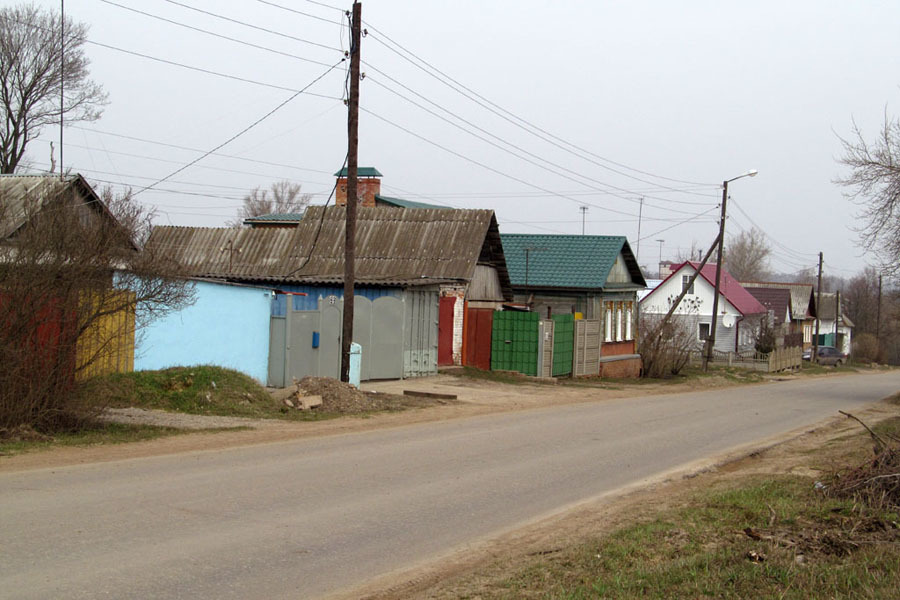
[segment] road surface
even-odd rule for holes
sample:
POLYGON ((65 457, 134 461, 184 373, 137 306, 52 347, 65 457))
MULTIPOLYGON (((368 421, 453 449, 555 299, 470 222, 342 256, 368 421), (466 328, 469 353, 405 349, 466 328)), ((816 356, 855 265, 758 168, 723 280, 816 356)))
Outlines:
POLYGON ((900 391, 900 372, 832 377, 717 390, 570 405, 251 447, 12 473, 0 474, 0 598, 313 598, 364 583, 380 574, 424 560, 590 498, 686 464, 801 427, 900 391))

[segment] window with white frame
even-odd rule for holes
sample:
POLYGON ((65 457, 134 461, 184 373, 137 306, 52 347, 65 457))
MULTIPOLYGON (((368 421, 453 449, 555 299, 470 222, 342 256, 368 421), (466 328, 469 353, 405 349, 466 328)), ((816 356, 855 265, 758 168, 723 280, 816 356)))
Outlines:
POLYGON ((682 291, 688 290, 685 293, 690 295, 694 294, 694 286, 691 280, 693 275, 682 275, 682 291))
POLYGON ((710 338, 710 323, 698 323, 698 339, 705 341, 710 338))
POLYGON ((616 303, 616 341, 623 341, 623 308, 622 303, 616 303))
POLYGON ((613 314, 612 303, 607 303, 605 313, 605 330, 604 341, 608 342, 612 341, 612 334, 613 314))
POLYGON ((631 302, 626 303, 625 318, 625 340, 633 340, 632 324, 633 312, 633 307, 631 302))

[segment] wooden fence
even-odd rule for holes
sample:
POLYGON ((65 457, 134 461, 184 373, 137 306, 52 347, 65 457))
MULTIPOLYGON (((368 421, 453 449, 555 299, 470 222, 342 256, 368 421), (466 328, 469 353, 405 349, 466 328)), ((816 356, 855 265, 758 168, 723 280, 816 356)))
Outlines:
MULTIPOLYGON (((711 364, 721 366, 730 366, 766 372, 775 372, 787 370, 799 369, 802 364, 802 348, 792 347, 777 349, 770 353, 765 354, 754 351, 737 352, 730 352, 714 351, 711 364)), ((702 364, 703 358, 702 352, 692 354, 691 360, 692 364, 702 364)))
POLYGON ((78 338, 76 356, 76 379, 82 379, 117 372, 129 372, 134 370, 135 334, 134 292, 123 291, 118 293, 131 296, 125 298, 115 295, 107 301, 123 307, 108 314, 99 316, 95 322, 78 338))

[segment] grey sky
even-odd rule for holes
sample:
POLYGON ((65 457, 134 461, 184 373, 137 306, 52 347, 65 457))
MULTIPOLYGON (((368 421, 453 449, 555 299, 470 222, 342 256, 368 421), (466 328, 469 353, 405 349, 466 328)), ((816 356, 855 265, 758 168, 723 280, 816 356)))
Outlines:
MULTIPOLYGON (((838 134, 848 134, 852 117, 871 138, 887 110, 895 114, 900 102, 900 2, 570 2, 450 0, 437 2, 364 1, 363 18, 370 34, 362 43, 365 78, 361 86, 360 165, 377 167, 383 174, 383 194, 461 207, 496 209, 503 232, 581 234, 581 204, 587 204, 586 233, 626 235, 636 248, 640 196, 645 197, 639 258, 654 271, 662 240, 663 260, 690 248, 693 240, 705 249, 715 235, 721 181, 756 167, 760 176, 733 182, 727 230, 732 234, 756 224, 774 241, 773 268, 785 273, 813 266, 821 249, 831 275, 848 276, 864 267, 867 259, 854 244, 855 208, 831 181, 840 173, 838 134), (389 38, 503 109, 593 154, 549 144, 457 93, 387 48, 389 38), (389 91, 395 91, 460 125, 456 128, 389 91)), ((124 182, 139 190, 201 155, 150 141, 209 151, 290 98, 292 92, 193 71, 93 44, 87 47, 94 78, 110 92, 110 103, 101 121, 66 130, 65 165, 97 182, 124 182)), ((117 4, 285 53, 261 50, 139 14, 99 0, 67 0, 66 14, 89 24, 92 42, 276 86, 300 90, 329 68, 300 58, 333 65, 348 43, 341 12, 310 1, 271 0, 276 4, 323 18, 319 20, 256 1, 179 0, 184 4, 335 49, 328 49, 233 23, 162 0, 114 0, 117 4)), ((219 226, 232 217, 248 189, 283 178, 296 181, 323 203, 346 153, 346 110, 341 100, 301 95, 218 152, 250 160, 210 156, 139 197, 159 207, 162 224, 219 226)), ((338 99, 344 92, 344 63, 308 90, 338 99)), ((59 132, 48 128, 27 154, 35 168, 47 168, 50 142, 59 132)), ((324 2, 349 9, 350 3, 324 2)))

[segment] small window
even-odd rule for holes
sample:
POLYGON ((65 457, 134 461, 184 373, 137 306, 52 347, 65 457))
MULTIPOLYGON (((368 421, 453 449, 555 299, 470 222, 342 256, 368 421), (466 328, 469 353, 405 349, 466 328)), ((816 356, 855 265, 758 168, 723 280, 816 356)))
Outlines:
POLYGON ((605 315, 605 332, 604 341, 608 342, 612 341, 613 310, 611 304, 608 304, 606 308, 605 315))
POLYGON ((708 340, 710 337, 710 323, 699 323, 699 329, 698 334, 700 340, 708 340))
POLYGON ((627 308, 625 314, 625 339, 629 340, 633 339, 632 330, 632 312, 631 302, 625 305, 627 308))
POLYGON ((623 341, 623 313, 622 304, 618 302, 616 313, 616 341, 623 341))
POLYGON ((694 295, 694 286, 691 281, 692 277, 691 275, 682 275, 682 291, 687 290, 685 294, 694 295))

